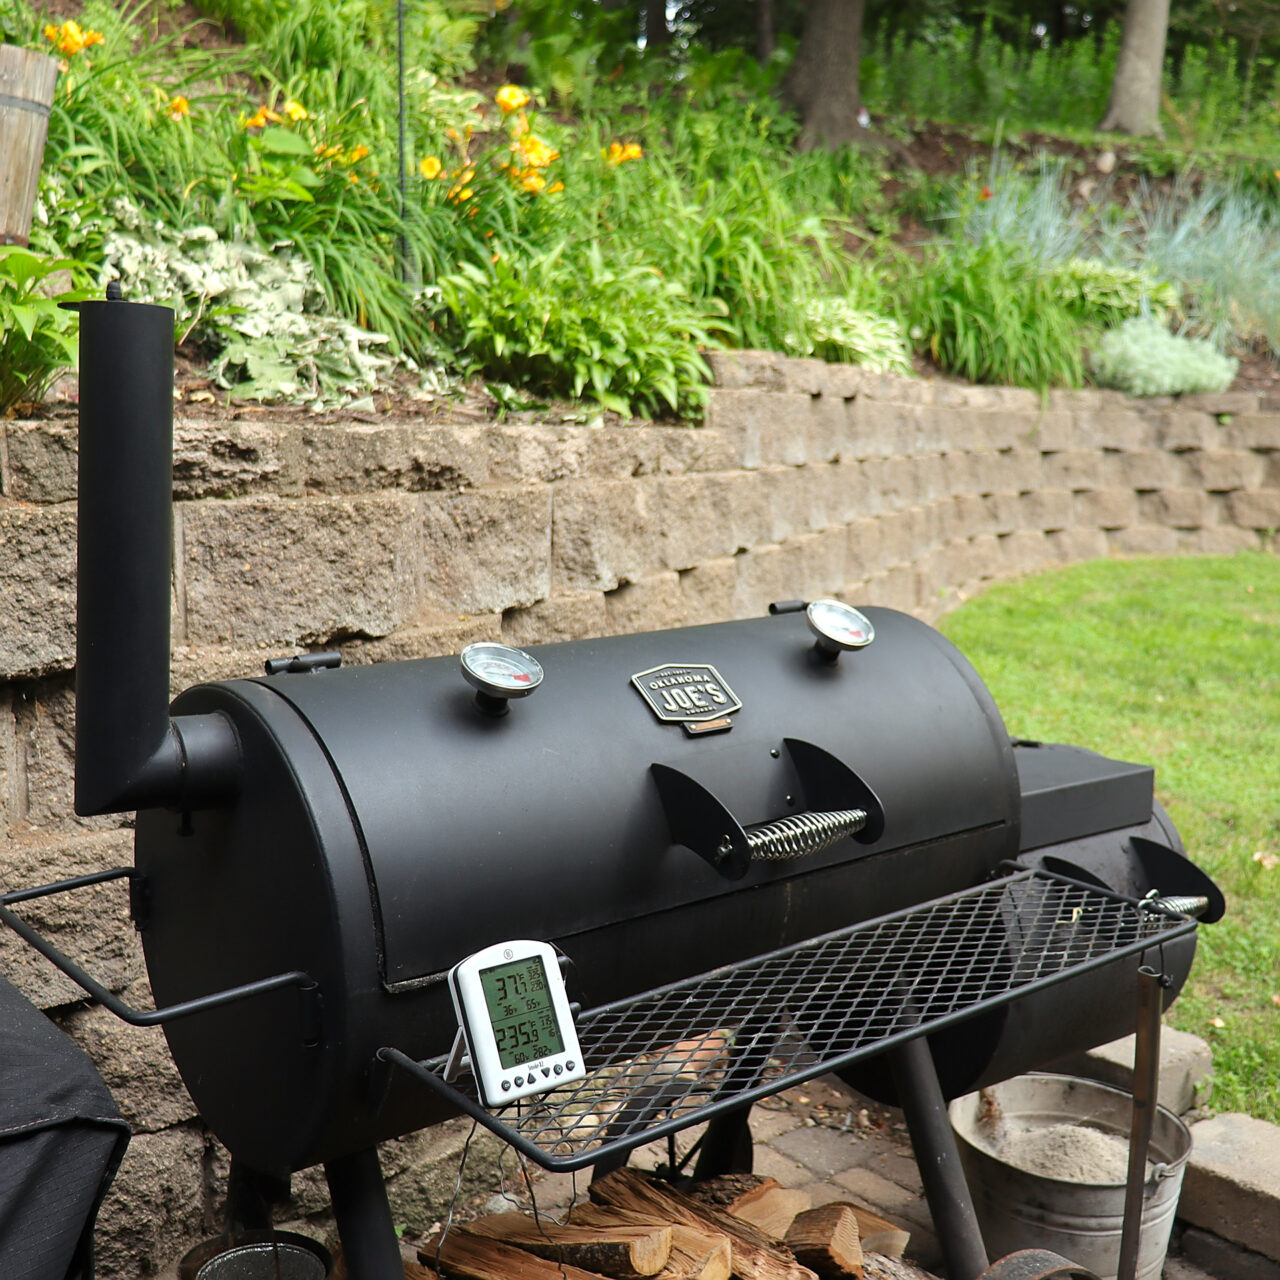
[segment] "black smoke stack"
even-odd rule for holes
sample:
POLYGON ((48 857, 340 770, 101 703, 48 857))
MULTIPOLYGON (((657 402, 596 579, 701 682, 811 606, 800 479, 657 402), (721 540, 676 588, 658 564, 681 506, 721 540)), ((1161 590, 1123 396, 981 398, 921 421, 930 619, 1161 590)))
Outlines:
POLYGON ((105 300, 80 302, 80 371, 75 810, 83 816, 152 807, 192 807, 234 793, 239 756, 234 732, 223 716, 170 717, 168 709, 172 503, 173 312, 165 307, 121 301, 114 287, 105 300))

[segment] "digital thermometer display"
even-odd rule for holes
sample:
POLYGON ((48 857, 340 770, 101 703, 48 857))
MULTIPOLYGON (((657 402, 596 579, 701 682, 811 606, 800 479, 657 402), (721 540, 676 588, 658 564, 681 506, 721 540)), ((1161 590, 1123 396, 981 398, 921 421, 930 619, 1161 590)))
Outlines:
POLYGON ((532 957, 482 970, 480 978, 500 1063, 503 1068, 512 1068, 530 1060, 564 1052, 564 1045, 549 990, 545 965, 541 956, 532 957))
POLYGON ((576 1032, 555 949, 545 942, 523 940, 498 943, 466 958, 449 972, 449 985, 462 1036, 482 1102, 490 1108, 501 1107, 520 1098, 551 1089, 586 1075, 576 1032))

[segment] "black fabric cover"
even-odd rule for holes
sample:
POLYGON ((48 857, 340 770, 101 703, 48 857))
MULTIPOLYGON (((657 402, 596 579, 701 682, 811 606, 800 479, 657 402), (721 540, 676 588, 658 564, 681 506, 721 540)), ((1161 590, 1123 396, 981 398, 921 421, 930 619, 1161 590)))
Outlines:
POLYGON ((8 983, 0 977, 0 1276, 5 1280, 90 1280, 93 1274, 92 1233, 97 1211, 122 1157, 130 1132, 90 1058, 8 983))

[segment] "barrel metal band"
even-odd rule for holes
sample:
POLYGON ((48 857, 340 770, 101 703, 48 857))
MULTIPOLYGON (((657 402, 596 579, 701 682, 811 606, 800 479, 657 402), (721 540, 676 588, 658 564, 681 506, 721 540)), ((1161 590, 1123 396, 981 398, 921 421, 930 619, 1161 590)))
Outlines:
POLYGON ((7 94, 0 93, 0 107, 15 107, 20 110, 28 110, 46 117, 51 117, 51 107, 40 102, 7 94))

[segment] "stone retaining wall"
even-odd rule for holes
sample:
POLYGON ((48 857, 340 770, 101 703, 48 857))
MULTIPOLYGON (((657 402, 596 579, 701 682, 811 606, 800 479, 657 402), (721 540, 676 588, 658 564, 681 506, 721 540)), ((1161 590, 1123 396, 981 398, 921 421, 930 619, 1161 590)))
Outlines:
MULTIPOLYGON (((353 663, 452 652, 480 637, 532 643, 759 615, 771 600, 832 594, 934 618, 990 580, 1108 554, 1220 553, 1269 546, 1280 521, 1280 403, 1241 393, 1140 403, 1102 392, 1036 394, 866 375, 850 367, 740 352, 713 360, 718 380, 704 428, 636 426, 275 424, 265 412, 226 422, 178 421, 175 447, 174 692, 199 679, 258 673, 264 657, 337 644, 353 663)), ((130 861, 128 821, 75 818, 71 812, 74 622, 75 424, 56 422, 0 422, 0 884, 15 888, 130 861)), ((158 1032, 134 1030, 76 1001, 76 989, 9 936, 0 938, 0 969, 90 1050, 137 1131, 100 1223, 101 1276, 148 1276, 217 1224, 227 1157, 197 1121, 158 1032)), ((134 1003, 148 1001, 144 970, 118 887, 104 886, 27 912, 134 1003)), ((448 1126, 385 1147, 397 1220, 420 1224, 442 1214, 453 1174, 438 1161, 457 1152, 458 1133, 448 1126)), ((323 1210, 323 1187, 312 1173, 295 1179, 298 1216, 323 1210)))

